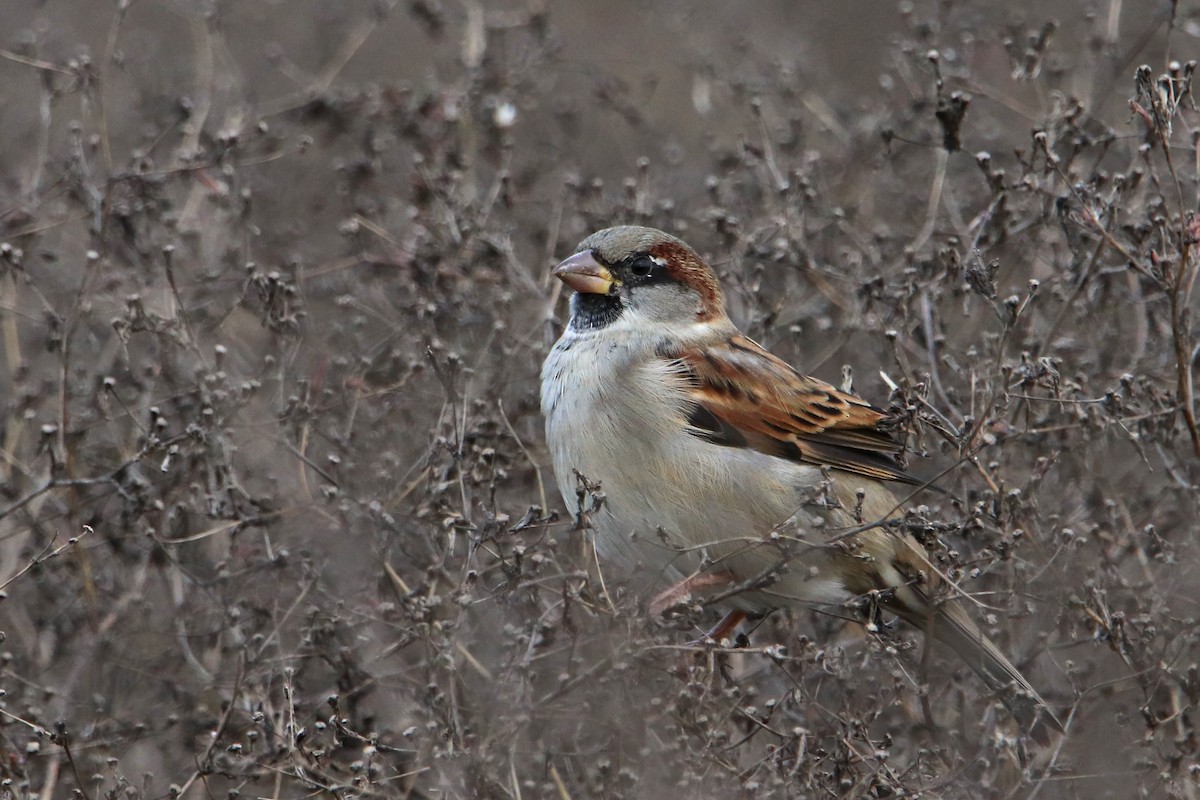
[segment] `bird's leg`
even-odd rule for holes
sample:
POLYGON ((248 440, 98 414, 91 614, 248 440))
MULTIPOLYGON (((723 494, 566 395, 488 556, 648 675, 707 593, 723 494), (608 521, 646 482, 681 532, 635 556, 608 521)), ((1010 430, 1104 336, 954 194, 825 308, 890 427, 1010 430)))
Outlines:
POLYGON ((649 603, 648 610, 652 617, 662 617, 669 610, 690 600, 695 592, 709 589, 725 587, 737 582, 735 576, 727 572, 719 572, 711 573, 707 572, 694 574, 680 582, 669 587, 655 596, 649 603))
POLYGON ((727 613, 718 623, 695 642, 696 644, 715 643, 720 643, 728 637, 748 616, 744 611, 734 610, 727 613))
MULTIPOLYGON (((694 574, 661 592, 651 600, 648 609, 651 616, 662 617, 673 608, 688 602, 695 593, 711 589, 725 588, 736 583, 736 577, 728 572, 694 574)), ((729 611, 713 628, 691 644, 719 643, 727 638, 748 617, 744 611, 729 611)))

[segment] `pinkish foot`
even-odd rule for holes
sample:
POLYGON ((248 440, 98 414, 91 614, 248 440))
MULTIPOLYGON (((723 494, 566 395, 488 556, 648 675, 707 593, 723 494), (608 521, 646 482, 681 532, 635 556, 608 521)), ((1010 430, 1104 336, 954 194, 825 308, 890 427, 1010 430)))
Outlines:
MULTIPOLYGON (((727 572, 696 574, 662 591, 651 600, 647 611, 654 617, 662 617, 672 608, 688 602, 695 594, 706 590, 727 588, 736 581, 735 576, 727 572)), ((746 613, 734 610, 729 612, 710 630, 698 639, 688 643, 694 645, 719 643, 726 639, 747 617, 746 613)))
POLYGON ((735 579, 733 575, 727 572, 701 573, 693 575, 659 593, 649 602, 648 611, 652 617, 662 617, 666 611, 674 607, 687 602, 698 591, 716 588, 724 588, 734 583, 735 579))
POLYGON ((747 614, 742 611, 734 610, 729 612, 711 629, 698 639, 689 643, 695 645, 718 644, 730 637, 731 633, 747 618, 747 614))

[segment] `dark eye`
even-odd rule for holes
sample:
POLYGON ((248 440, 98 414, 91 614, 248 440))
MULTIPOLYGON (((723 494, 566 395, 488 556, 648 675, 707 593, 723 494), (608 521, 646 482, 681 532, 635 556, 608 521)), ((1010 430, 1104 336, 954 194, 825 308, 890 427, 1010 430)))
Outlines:
POLYGON ((647 255, 638 255, 631 261, 630 268, 632 274, 638 277, 646 277, 650 276, 656 265, 652 258, 647 255))

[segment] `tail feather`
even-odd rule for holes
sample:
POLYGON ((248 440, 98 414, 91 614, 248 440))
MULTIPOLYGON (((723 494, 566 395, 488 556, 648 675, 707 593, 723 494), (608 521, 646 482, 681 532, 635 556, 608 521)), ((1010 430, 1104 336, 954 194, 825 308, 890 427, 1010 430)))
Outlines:
POLYGON ((926 602, 906 603, 898 596, 891 610, 907 622, 922 630, 936 641, 949 647, 999 696, 1017 720, 1026 726, 1033 725, 1039 716, 1057 732, 1065 732, 1064 727, 1043 699, 1021 672, 979 628, 958 602, 952 600, 933 606, 926 602))

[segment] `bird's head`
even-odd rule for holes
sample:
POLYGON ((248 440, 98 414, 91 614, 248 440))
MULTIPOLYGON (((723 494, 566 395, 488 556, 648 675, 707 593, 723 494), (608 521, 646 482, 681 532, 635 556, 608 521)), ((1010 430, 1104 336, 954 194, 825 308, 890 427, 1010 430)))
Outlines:
POLYGON ((725 316, 723 296, 714 270, 681 240, 656 229, 636 226, 619 226, 598 231, 582 241, 574 254, 559 264, 553 273, 577 293, 572 297, 572 328, 578 331, 594 330, 616 324, 632 327, 687 324, 722 320, 725 316))

